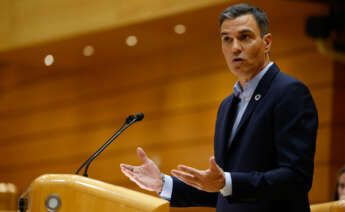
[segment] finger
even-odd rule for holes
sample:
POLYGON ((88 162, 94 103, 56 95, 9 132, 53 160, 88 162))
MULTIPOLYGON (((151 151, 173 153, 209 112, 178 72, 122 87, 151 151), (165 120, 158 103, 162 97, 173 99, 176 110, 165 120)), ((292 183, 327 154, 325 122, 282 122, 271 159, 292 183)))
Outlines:
POLYGON ((182 178, 178 178, 178 179, 186 184, 195 188, 199 190, 203 190, 201 185, 199 183, 187 181, 186 180, 182 178))
POLYGON ((145 189, 151 191, 153 191, 153 189, 147 186, 148 185, 139 178, 141 177, 138 177, 135 173, 133 169, 133 171, 129 169, 127 169, 123 167, 121 167, 121 170, 124 174, 125 175, 133 182, 139 186, 140 188, 145 189))
POLYGON ((121 166, 121 171, 128 177, 130 177, 134 175, 134 172, 132 170, 122 167, 121 166))
POLYGON ((134 168, 130 168, 124 167, 122 165, 121 170, 126 176, 131 177, 136 177, 137 179, 137 175, 136 170, 138 170, 134 168))
POLYGON ((171 169, 171 173, 176 177, 182 178, 187 180, 190 181, 195 181, 195 176, 189 173, 178 170, 173 169, 172 171, 171 169))
POLYGON ((123 168, 133 171, 134 169, 136 167, 128 164, 120 164, 120 167, 123 168))
POLYGON ((134 182, 140 186, 142 185, 142 183, 138 177, 137 177, 133 171, 123 168, 121 168, 121 170, 130 180, 134 182))
POLYGON ((131 180, 135 179, 134 178, 134 174, 129 170, 125 169, 121 169, 122 173, 126 176, 131 180))
POLYGON ((148 162, 148 158, 146 154, 142 148, 140 147, 138 147, 137 150, 137 154, 138 156, 142 161, 144 163, 148 162))
POLYGON ((191 177, 189 174, 181 174, 181 171, 177 170, 172 170, 171 172, 173 176, 174 176, 183 182, 200 190, 201 190, 201 188, 200 183, 192 178, 191 177))
POLYGON ((125 164, 125 165, 120 166, 121 168, 126 169, 134 173, 134 171, 138 169, 138 167, 137 166, 133 166, 125 164))
POLYGON ((201 171, 197 169, 187 166, 183 165, 178 165, 178 169, 186 173, 190 173, 188 174, 192 175, 196 177, 199 177, 201 175, 201 171))
POLYGON ((217 164, 214 157, 215 156, 210 157, 209 162, 210 171, 211 170, 218 171, 220 168, 217 164))

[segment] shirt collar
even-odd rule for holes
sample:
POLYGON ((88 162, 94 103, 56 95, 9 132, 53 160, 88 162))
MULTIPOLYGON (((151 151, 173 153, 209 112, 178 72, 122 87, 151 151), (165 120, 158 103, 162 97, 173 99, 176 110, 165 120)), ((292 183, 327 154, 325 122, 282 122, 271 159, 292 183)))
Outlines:
POLYGON ((244 85, 244 90, 241 85, 239 81, 238 80, 234 86, 234 94, 236 97, 240 97, 243 95, 247 94, 246 97, 247 95, 251 96, 258 84, 262 78, 271 66, 273 63, 274 62, 269 62, 268 65, 265 66, 263 70, 259 72, 256 76, 244 85))

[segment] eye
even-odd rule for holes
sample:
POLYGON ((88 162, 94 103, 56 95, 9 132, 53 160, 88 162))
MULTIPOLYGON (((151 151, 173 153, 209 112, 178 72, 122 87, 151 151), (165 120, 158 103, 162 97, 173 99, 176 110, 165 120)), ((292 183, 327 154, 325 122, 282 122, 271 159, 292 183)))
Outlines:
POLYGON ((246 40, 249 39, 249 35, 245 34, 241 36, 242 40, 246 40))
POLYGON ((345 184, 341 183, 340 182, 339 186, 342 190, 343 189, 345 188, 345 184))
POLYGON ((230 37, 226 36, 224 36, 222 40, 225 42, 229 42, 230 41, 230 37))

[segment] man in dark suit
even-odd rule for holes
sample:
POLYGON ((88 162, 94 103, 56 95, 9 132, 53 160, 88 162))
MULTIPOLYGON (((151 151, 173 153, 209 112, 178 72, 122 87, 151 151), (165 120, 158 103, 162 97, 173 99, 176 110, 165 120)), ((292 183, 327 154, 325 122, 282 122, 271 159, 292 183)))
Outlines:
POLYGON ((122 172, 141 187, 145 189, 158 192, 162 197, 170 200, 171 206, 179 207, 198 206, 216 207, 218 211, 251 211, 255 212, 280 211, 310 211, 309 207, 308 194, 312 184, 316 134, 318 123, 317 112, 311 94, 305 85, 299 81, 279 71, 279 67, 269 60, 272 38, 266 13, 255 7, 244 3, 227 8, 221 15, 220 24, 220 31, 223 53, 228 66, 232 73, 239 77, 234 89, 234 93, 227 97, 220 105, 217 117, 214 141, 214 150, 215 156, 210 158, 210 167, 206 170, 198 170, 188 166, 180 165, 177 170, 172 170, 173 177, 162 175, 156 165, 145 154, 141 147, 136 150, 143 162, 142 166, 121 165, 122 172))

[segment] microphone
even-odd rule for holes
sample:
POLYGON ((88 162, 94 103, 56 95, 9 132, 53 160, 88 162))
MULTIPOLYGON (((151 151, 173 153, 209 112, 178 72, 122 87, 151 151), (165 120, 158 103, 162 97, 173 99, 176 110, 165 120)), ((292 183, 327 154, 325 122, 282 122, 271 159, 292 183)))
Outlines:
POLYGON ((137 121, 141 121, 144 117, 144 114, 141 112, 137 114, 136 115, 135 117, 137 121))
POLYGON ((83 176, 88 177, 87 171, 91 163, 107 146, 112 143, 112 141, 116 138, 126 129, 134 123, 138 121, 140 121, 144 118, 144 114, 140 112, 134 116, 135 115, 130 115, 127 117, 125 122, 119 130, 102 146, 92 155, 88 159, 88 160, 83 163, 81 167, 76 171, 76 174, 80 174, 79 173, 84 166, 86 166, 84 170, 83 176))

